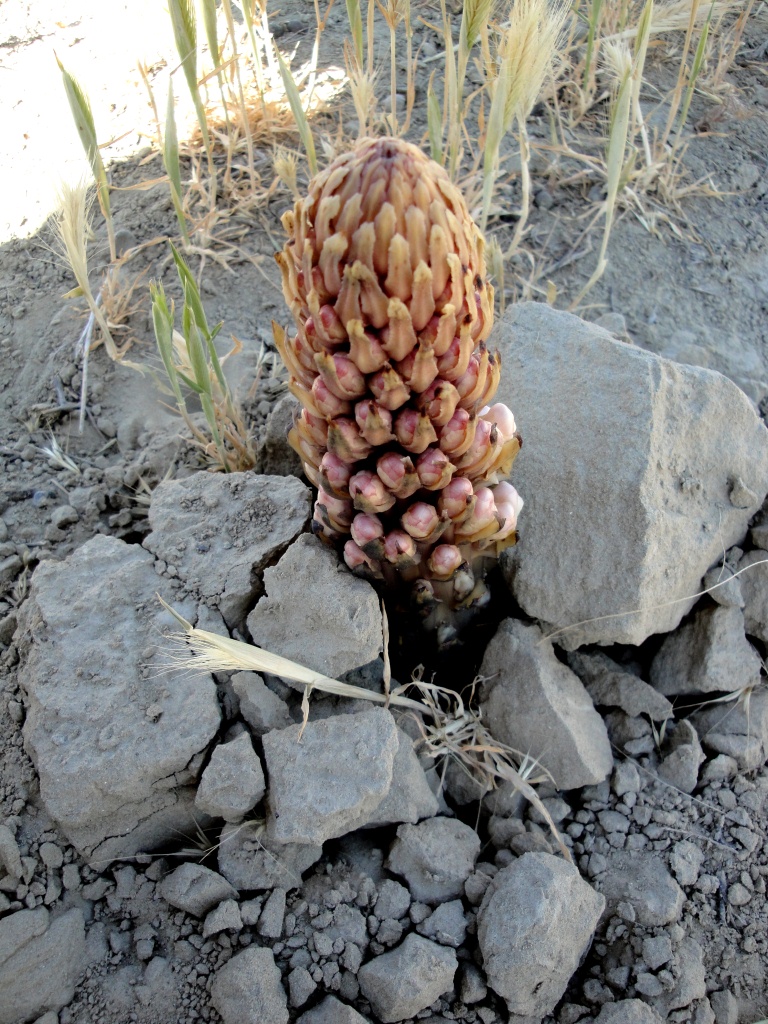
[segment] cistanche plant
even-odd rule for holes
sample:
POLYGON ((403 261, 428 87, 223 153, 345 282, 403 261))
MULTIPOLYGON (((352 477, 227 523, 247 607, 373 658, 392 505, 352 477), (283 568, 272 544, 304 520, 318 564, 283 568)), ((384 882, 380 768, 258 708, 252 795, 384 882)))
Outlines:
POLYGON ((343 549, 345 562, 355 572, 390 585, 406 584, 427 625, 444 645, 453 641, 465 620, 490 599, 484 576, 501 549, 514 543, 521 498, 506 480, 521 443, 512 413, 503 404, 490 405, 501 375, 499 357, 485 345, 493 323, 493 289, 486 277, 485 242, 449 174, 414 146, 398 138, 365 138, 311 180, 307 196, 282 218, 289 239, 277 258, 297 333, 291 337, 275 324, 276 345, 290 374, 289 386, 303 407, 289 438, 318 492, 313 521, 314 532, 343 549))

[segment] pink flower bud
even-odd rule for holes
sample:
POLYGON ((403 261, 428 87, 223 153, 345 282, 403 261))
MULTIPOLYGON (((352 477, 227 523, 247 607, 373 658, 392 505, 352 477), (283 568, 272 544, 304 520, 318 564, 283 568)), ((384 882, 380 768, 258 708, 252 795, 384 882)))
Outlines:
POLYGON ((392 415, 390 411, 380 406, 371 399, 367 399, 355 405, 355 418, 362 435, 371 445, 378 446, 384 444, 393 438, 392 427, 392 415))
POLYGON ((398 409, 410 398, 410 391, 395 369, 390 367, 381 370, 371 376, 368 383, 371 390, 379 405, 391 411, 398 409))
POLYGON ((454 337, 447 351, 438 360, 437 365, 440 376, 444 379, 455 382, 466 372, 473 350, 472 338, 466 335, 462 337, 454 337))
POLYGON ((314 361, 328 388, 336 397, 345 400, 351 400, 361 397, 366 389, 366 382, 365 378, 356 365, 347 355, 340 353, 331 354, 324 351, 315 353, 314 361))
POLYGON ((321 307, 318 315, 315 321, 315 328, 318 335, 325 344, 338 344, 345 340, 347 336, 346 331, 337 314, 333 306, 326 304, 321 307))
POLYGON ((418 396, 417 405, 419 409, 427 414, 436 428, 447 424, 453 415, 459 400, 459 392, 450 382, 437 378, 423 393, 418 396))
POLYGON ((420 454, 431 444, 437 440, 437 435, 432 422, 427 415, 410 408, 406 408, 400 411, 395 419, 394 430, 396 438, 406 450, 415 454, 420 454))
POLYGON ((492 491, 486 487, 480 487, 476 492, 476 500, 475 507, 471 515, 464 521, 456 526, 454 535, 457 542, 471 542, 483 539, 487 539, 496 533, 499 527, 498 523, 499 519, 492 491))
POLYGON ((494 436, 497 432, 496 425, 485 419, 477 419, 475 435, 472 443, 465 453, 457 463, 457 468, 463 472, 468 471, 487 457, 494 444, 494 436))
POLYGON ((325 508, 330 516, 338 522, 343 523, 348 526, 352 521, 352 502, 348 499, 340 499, 326 492, 321 488, 318 492, 317 503, 325 508))
POLYGON ((429 448, 419 456, 416 462, 416 471, 423 487, 429 490, 441 489, 448 484, 454 472, 454 468, 445 453, 438 448, 429 448))
POLYGON ((328 450, 334 454, 342 461, 349 464, 355 463, 367 457, 372 448, 361 435, 355 421, 341 417, 331 421, 328 426, 328 437, 327 444, 328 450))
POLYGON ((512 413, 507 406, 501 403, 497 403, 481 414, 481 418, 497 425, 500 437, 504 442, 512 437, 516 432, 516 425, 514 417, 512 413))
POLYGON ((346 564, 352 571, 364 576, 377 578, 381 578, 381 570, 379 562, 375 559, 370 557, 352 540, 348 540, 344 547, 344 559, 346 564))
POLYGON ((326 452, 319 467, 320 471, 321 482, 323 489, 340 497, 347 497, 349 481, 351 474, 350 467, 334 453, 326 452))
POLYGON ((458 546, 451 544, 440 544, 433 549, 427 562, 428 569, 436 579, 447 580, 460 568, 464 561, 458 546))
POLYGON ((381 479, 375 474, 366 469, 355 474, 350 478, 349 491, 355 507, 364 512, 376 514, 385 512, 395 504, 395 498, 387 489, 381 479))
POLYGON ((327 438, 328 426, 326 420, 320 417, 315 416, 306 409, 302 409, 297 421, 297 428, 302 436, 314 444, 323 447, 327 444, 327 438))
POLYGON ((438 500, 438 508, 441 513, 447 515, 449 519, 456 520, 466 513, 468 508, 472 505, 474 497, 474 490, 470 481, 462 477, 455 477, 442 491, 438 500))
POLYGON ((401 568, 413 564, 416 560, 417 550, 415 541, 409 534, 402 530, 392 530, 387 535, 384 541, 384 557, 391 563, 401 568))
POLYGON ((374 541, 381 539, 384 535, 383 527, 379 518, 375 515, 360 513, 354 517, 351 526, 351 535, 353 540, 362 548, 374 541))
POLYGON ((523 500, 513 486, 505 481, 494 487, 494 496, 498 514, 504 521, 498 533, 492 538, 497 541, 501 541, 512 535, 516 530, 518 516, 524 504, 523 500))
POLYGON ((348 414, 351 410, 351 405, 349 401, 338 398, 328 387, 322 376, 317 376, 313 382, 312 389, 312 396, 319 413, 329 419, 348 414))
POLYGON ((420 482, 414 468, 413 462, 408 456, 404 456, 394 452, 388 452, 379 458, 377 464, 377 474, 394 496, 403 499, 411 496, 420 486, 420 482))
POLYGON ((401 521, 404 530, 412 537, 417 540, 426 540, 440 525, 441 521, 434 507, 424 502, 414 502, 402 516, 401 521))
POLYGON ((458 457, 464 454, 472 444, 475 434, 477 420, 471 416, 466 410, 458 408, 450 420, 439 430, 439 447, 451 457, 458 457))

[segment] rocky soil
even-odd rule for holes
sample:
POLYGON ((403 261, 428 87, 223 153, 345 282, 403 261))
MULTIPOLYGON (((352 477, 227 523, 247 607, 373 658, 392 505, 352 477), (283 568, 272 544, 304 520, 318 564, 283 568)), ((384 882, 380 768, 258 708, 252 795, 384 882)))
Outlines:
MULTIPOLYGON (((284 438, 293 411, 268 337, 270 317, 285 318, 268 231, 252 229, 249 252, 265 260, 208 269, 203 288, 209 318, 247 341, 231 372, 260 445, 256 472, 226 476, 205 472, 150 380, 93 353, 85 431, 76 426, 82 368, 71 354, 83 322, 62 295, 72 284, 64 269, 40 259, 40 238, 12 240, 0 248, 0 458, 0 1024, 192 1024, 384 1024, 401 1021, 532 1024, 753 1024, 768 1016, 768 694, 764 682, 768 621, 768 464, 764 174, 768 151, 759 76, 746 64, 733 72, 757 111, 712 143, 722 181, 735 183, 729 206, 695 200, 687 211, 712 243, 704 253, 626 221, 617 228, 612 269, 594 297, 616 305, 600 326, 531 302, 510 307, 492 335, 505 367, 498 398, 514 410, 525 441, 513 478, 525 501, 518 546, 503 558, 494 635, 467 637, 480 677, 474 705, 495 738, 536 759, 550 777, 536 788, 570 858, 566 859, 542 815, 509 783, 492 790, 453 761, 430 758, 415 717, 366 702, 313 694, 302 738, 302 689, 270 674, 200 672, 168 638, 177 628, 157 594, 200 628, 253 642, 337 678, 380 691, 384 670, 379 599, 308 532, 312 495, 284 438)), ((114 193, 117 224, 135 240, 173 231, 173 212, 163 190, 114 193)), ((128 320, 136 354, 151 361, 146 303, 128 320)), ((156 157, 115 167, 116 184, 158 175, 156 157)), ((544 235, 566 194, 550 205, 540 194, 532 229, 544 235)), ((466 692, 473 681, 458 660, 436 682, 466 692)), ((155 252, 132 267, 165 274, 155 252)))

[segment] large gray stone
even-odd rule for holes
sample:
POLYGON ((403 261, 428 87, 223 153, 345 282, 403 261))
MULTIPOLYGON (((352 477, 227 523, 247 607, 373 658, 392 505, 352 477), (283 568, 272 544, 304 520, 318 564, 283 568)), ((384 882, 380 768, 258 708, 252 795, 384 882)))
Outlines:
POLYGON ((214 474, 199 472, 183 479, 162 482, 154 491, 149 511, 149 520, 152 531, 144 540, 144 546, 158 558, 174 569, 191 595, 218 609, 230 627, 240 624, 261 589, 260 574, 304 529, 310 514, 310 490, 293 477, 265 476, 249 473, 214 474))
POLYGON ((382 648, 382 623, 378 596, 370 584, 353 576, 340 561, 336 552, 311 535, 304 534, 292 545, 276 565, 264 572, 266 592, 246 621, 255 644, 332 678, 337 678, 376 659, 382 648))
POLYGON ((477 934, 488 984, 506 1001, 510 1014, 538 1020, 553 1009, 589 947, 605 902, 580 875, 574 865, 546 853, 527 853, 498 872, 487 890, 478 915, 477 934))
POLYGON ((686 623, 665 639, 651 665, 650 674, 651 682, 662 693, 668 696, 693 693, 728 692, 741 688, 750 688, 758 685, 761 669, 760 657, 745 636, 744 613, 737 607, 714 606, 701 609, 686 623))
POLYGON ((270 948, 251 946, 235 956, 217 971, 211 989, 211 1001, 226 1024, 287 1024, 289 1017, 286 994, 281 982, 281 976, 270 948))
POLYGON ((194 809, 194 786, 206 748, 221 720, 212 677, 188 667, 169 679, 162 635, 176 624, 156 600, 158 581, 151 556, 139 547, 99 535, 61 562, 43 562, 34 573, 30 596, 21 611, 19 641, 24 664, 20 677, 30 701, 24 731, 25 743, 39 773, 41 796, 48 812, 82 854, 98 867, 191 832, 202 816, 194 809))
POLYGON ((47 1011, 57 1011, 73 998, 78 977, 86 965, 84 918, 81 909, 72 909, 52 920, 47 908, 19 911, 0 920, 0 1024, 15 1024, 33 1019, 47 1011))
POLYGON ((301 887, 302 873, 318 861, 322 854, 322 845, 290 843, 279 843, 269 837, 262 824, 248 822, 242 824, 225 826, 220 835, 218 853, 218 864, 222 875, 238 890, 256 891, 270 889, 277 886, 287 889, 301 887))
POLYGON ((476 832, 467 825, 455 818, 433 817, 416 825, 404 824, 400 826, 386 862, 386 868, 405 879, 414 899, 431 905, 463 895, 464 884, 473 869, 481 848, 481 842, 476 832))
POLYGON ((413 1016, 432 1004, 437 998, 452 987, 458 961, 453 950, 411 933, 397 948, 370 961, 359 970, 358 976, 361 992, 370 1003, 378 1019, 384 1024, 391 1024, 413 1016))
POLYGON ((268 688, 261 677, 256 672, 236 672, 231 679, 232 686, 239 700, 241 716, 248 724, 255 735, 260 736, 273 729, 283 729, 293 724, 288 707, 285 702, 268 688))
POLYGON ((594 1024, 663 1024, 662 1019, 652 1007, 638 999, 630 999, 604 1004, 594 1024))
POLYGON ((514 483, 527 502, 520 520, 520 543, 503 556, 504 569, 516 599, 527 614, 555 628, 569 627, 557 642, 571 649, 587 643, 640 643, 651 634, 671 631, 692 606, 706 570, 743 535, 768 490, 768 433, 747 397, 733 382, 714 372, 673 362, 617 341, 600 328, 539 302, 513 306, 496 326, 489 344, 500 349, 504 371, 496 399, 512 408, 525 441, 514 470, 514 483))
POLYGON ((245 731, 229 742, 218 746, 214 749, 209 763, 201 777, 195 804, 204 812, 214 817, 221 817, 230 822, 238 821, 261 800, 265 792, 264 773, 249 734, 245 731))
POLYGON ((369 822, 392 787, 394 761, 399 745, 398 731, 391 713, 380 707, 354 714, 343 715, 308 723, 302 734, 299 725, 267 733, 263 738, 268 777, 268 832, 272 838, 283 843, 319 844, 352 831, 369 822))
POLYGON ((582 683, 575 674, 556 657, 551 643, 544 639, 537 626, 525 624, 518 620, 508 619, 503 621, 487 649, 479 672, 486 679, 481 692, 483 719, 493 736, 517 750, 537 758, 553 777, 556 788, 566 790, 598 783, 607 777, 613 766, 610 744, 605 726, 582 683))

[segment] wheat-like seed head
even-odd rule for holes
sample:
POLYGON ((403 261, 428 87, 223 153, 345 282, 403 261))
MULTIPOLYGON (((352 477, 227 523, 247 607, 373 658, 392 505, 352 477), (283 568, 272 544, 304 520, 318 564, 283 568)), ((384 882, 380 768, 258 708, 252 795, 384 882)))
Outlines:
POLYGON ((503 73, 508 85, 505 107, 505 121, 508 127, 516 115, 521 121, 527 117, 536 102, 545 79, 553 65, 563 25, 568 12, 567 6, 559 1, 553 4, 545 0, 516 0, 510 12, 509 22, 501 41, 500 52, 503 73))

